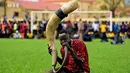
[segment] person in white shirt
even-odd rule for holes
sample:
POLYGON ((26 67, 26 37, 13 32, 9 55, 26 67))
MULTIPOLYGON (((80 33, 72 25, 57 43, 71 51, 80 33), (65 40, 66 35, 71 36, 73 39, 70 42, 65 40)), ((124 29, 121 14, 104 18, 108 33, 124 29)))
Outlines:
POLYGON ((94 32, 99 31, 99 23, 98 22, 94 22, 92 25, 92 27, 94 30, 94 32))
POLYGON ((16 39, 20 39, 21 37, 21 35, 17 30, 15 34, 14 32, 13 38, 16 39))
POLYGON ((94 37, 97 38, 99 37, 99 32, 98 34, 99 30, 99 22, 94 22, 92 25, 92 27, 94 31, 94 37))

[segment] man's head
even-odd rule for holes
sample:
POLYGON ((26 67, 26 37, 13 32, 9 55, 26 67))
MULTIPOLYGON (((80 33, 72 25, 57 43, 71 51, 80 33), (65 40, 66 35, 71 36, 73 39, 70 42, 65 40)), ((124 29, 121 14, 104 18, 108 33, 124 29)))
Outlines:
POLYGON ((71 43, 71 40, 68 34, 64 33, 60 34, 59 33, 59 38, 61 45, 66 42, 69 44, 71 43))

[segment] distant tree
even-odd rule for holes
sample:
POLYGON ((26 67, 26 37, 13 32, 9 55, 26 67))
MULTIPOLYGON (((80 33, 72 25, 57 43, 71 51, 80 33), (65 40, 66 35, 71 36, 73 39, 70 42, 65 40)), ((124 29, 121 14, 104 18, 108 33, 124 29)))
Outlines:
POLYGON ((108 10, 112 11, 113 18, 114 16, 115 18, 115 12, 114 14, 115 11, 118 7, 121 2, 125 0, 104 0, 104 1, 108 6, 108 10))
POLYGON ((2 0, 0 3, 0 6, 4 6, 4 2, 2 0))
POLYGON ((108 8, 106 4, 104 4, 100 6, 100 9, 103 10, 108 10, 108 8))

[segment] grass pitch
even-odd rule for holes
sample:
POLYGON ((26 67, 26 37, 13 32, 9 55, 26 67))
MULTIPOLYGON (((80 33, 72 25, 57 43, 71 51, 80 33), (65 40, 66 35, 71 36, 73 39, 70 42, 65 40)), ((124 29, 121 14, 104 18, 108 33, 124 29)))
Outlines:
MULTIPOLYGON (((19 40, 21 39, 16 40, 10 39, 0 39, 0 73, 45 73, 47 70, 51 69, 51 57, 48 53, 47 46, 47 40, 19 40)), ((130 73, 130 40, 128 39, 126 39, 124 44, 122 45, 111 45, 109 41, 109 43, 101 43, 100 40, 95 40, 92 42, 86 42, 87 47, 88 49, 89 57, 89 61, 90 65, 91 73, 130 73)), ((59 41, 57 41, 57 46, 59 51, 60 47, 59 41)))

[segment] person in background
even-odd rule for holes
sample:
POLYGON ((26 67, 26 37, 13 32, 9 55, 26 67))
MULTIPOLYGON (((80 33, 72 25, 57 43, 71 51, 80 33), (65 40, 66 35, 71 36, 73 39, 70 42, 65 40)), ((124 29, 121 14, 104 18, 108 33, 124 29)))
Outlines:
POLYGON ((72 38, 75 39, 79 39, 78 28, 78 23, 79 22, 75 21, 73 23, 73 33, 72 38))
POLYGON ((15 33, 18 28, 18 24, 15 22, 14 21, 13 30, 15 33))
POLYGON ((34 38, 33 37, 33 33, 32 35, 31 31, 28 31, 27 33, 27 37, 30 39, 34 38))
POLYGON ((35 40, 37 37, 37 21, 34 21, 34 24, 32 30, 33 28, 33 33, 35 40))
POLYGON ((5 30, 5 38, 9 38, 10 34, 9 26, 8 22, 5 22, 6 25, 5 30))
POLYGON ((66 30, 70 37, 72 36, 73 28, 73 26, 70 20, 69 22, 68 20, 66 30))
POLYGON ((73 26, 74 35, 76 33, 77 35, 78 29, 78 23, 79 22, 75 21, 73 23, 74 28, 73 26))
POLYGON ((40 34, 44 33, 43 32, 45 22, 43 21, 39 21, 40 27, 40 34))
POLYGON ((35 37, 35 39, 40 39, 41 36, 40 31, 40 21, 37 21, 36 28, 37 26, 37 33, 35 37))
POLYGON ((24 25, 24 30, 25 28, 24 33, 24 37, 27 38, 27 37, 28 25, 26 21, 23 21, 24 25))
POLYGON ((63 29, 62 22, 58 24, 57 31, 56 39, 60 38, 59 37, 60 32, 61 33, 63 29))
POLYGON ((110 32, 111 30, 110 21, 105 21, 105 23, 107 26, 107 32, 110 32))
POLYGON ((14 39, 20 39, 22 37, 20 33, 18 33, 20 32, 16 30, 16 31, 13 36, 14 39))
POLYGON ((45 36, 44 35, 43 33, 44 33, 43 29, 44 31, 44 23, 41 21, 39 21, 39 33, 41 38, 45 36))
POLYGON ((94 37, 97 38, 99 37, 99 22, 97 21, 93 23, 92 26, 94 30, 94 37))
POLYGON ((26 25, 24 21, 21 21, 21 32, 22 38, 26 38, 26 25))
POLYGON ((123 44, 124 40, 122 36, 120 36, 120 32, 117 32, 114 37, 114 38, 111 43, 112 44, 123 44))
POLYGON ((5 23, 8 19, 8 16, 3 16, 3 20, 5 23))
POLYGON ((114 39, 115 33, 111 31, 112 32, 108 32, 107 37, 111 39, 114 39))
POLYGON ((10 37, 13 32, 13 25, 12 20, 11 22, 10 20, 8 25, 10 33, 9 32, 10 37))
POLYGON ((92 23, 90 20, 87 24, 87 30, 92 31, 93 30, 92 23))
POLYGON ((119 27, 117 23, 113 22, 113 31, 114 33, 119 32, 119 27))
POLYGON ((121 26, 120 24, 120 31, 124 37, 126 37, 127 27, 126 23, 124 22, 123 21, 121 26))
POLYGON ((2 30, 2 38, 5 38, 6 36, 6 31, 5 30, 7 26, 6 25, 6 21, 3 21, 2 26, 1 24, 2 30))
POLYGON ((29 21, 31 18, 31 16, 29 12, 26 12, 25 17, 24 16, 25 20, 29 21))
MULTIPOLYGON (((93 26, 93 22, 90 21, 87 25, 87 33, 92 39, 94 36, 94 31, 93 26)), ((85 30, 85 32, 86 32, 86 31, 85 30)))
POLYGON ((87 22, 87 21, 83 21, 83 31, 84 33, 87 29, 88 31, 87 22))
POLYGON ((86 41, 91 42, 92 41, 92 37, 90 33, 86 30, 83 34, 83 41, 88 42, 86 41))
POLYGON ((108 42, 108 39, 106 34, 107 32, 107 26, 105 21, 103 21, 101 25, 100 24, 99 28, 101 35, 100 34, 101 38, 101 42, 108 42))
POLYGON ((2 36, 2 24, 0 20, 0 39, 2 36))
POLYGON ((129 21, 127 32, 128 38, 130 38, 130 23, 129 21))

